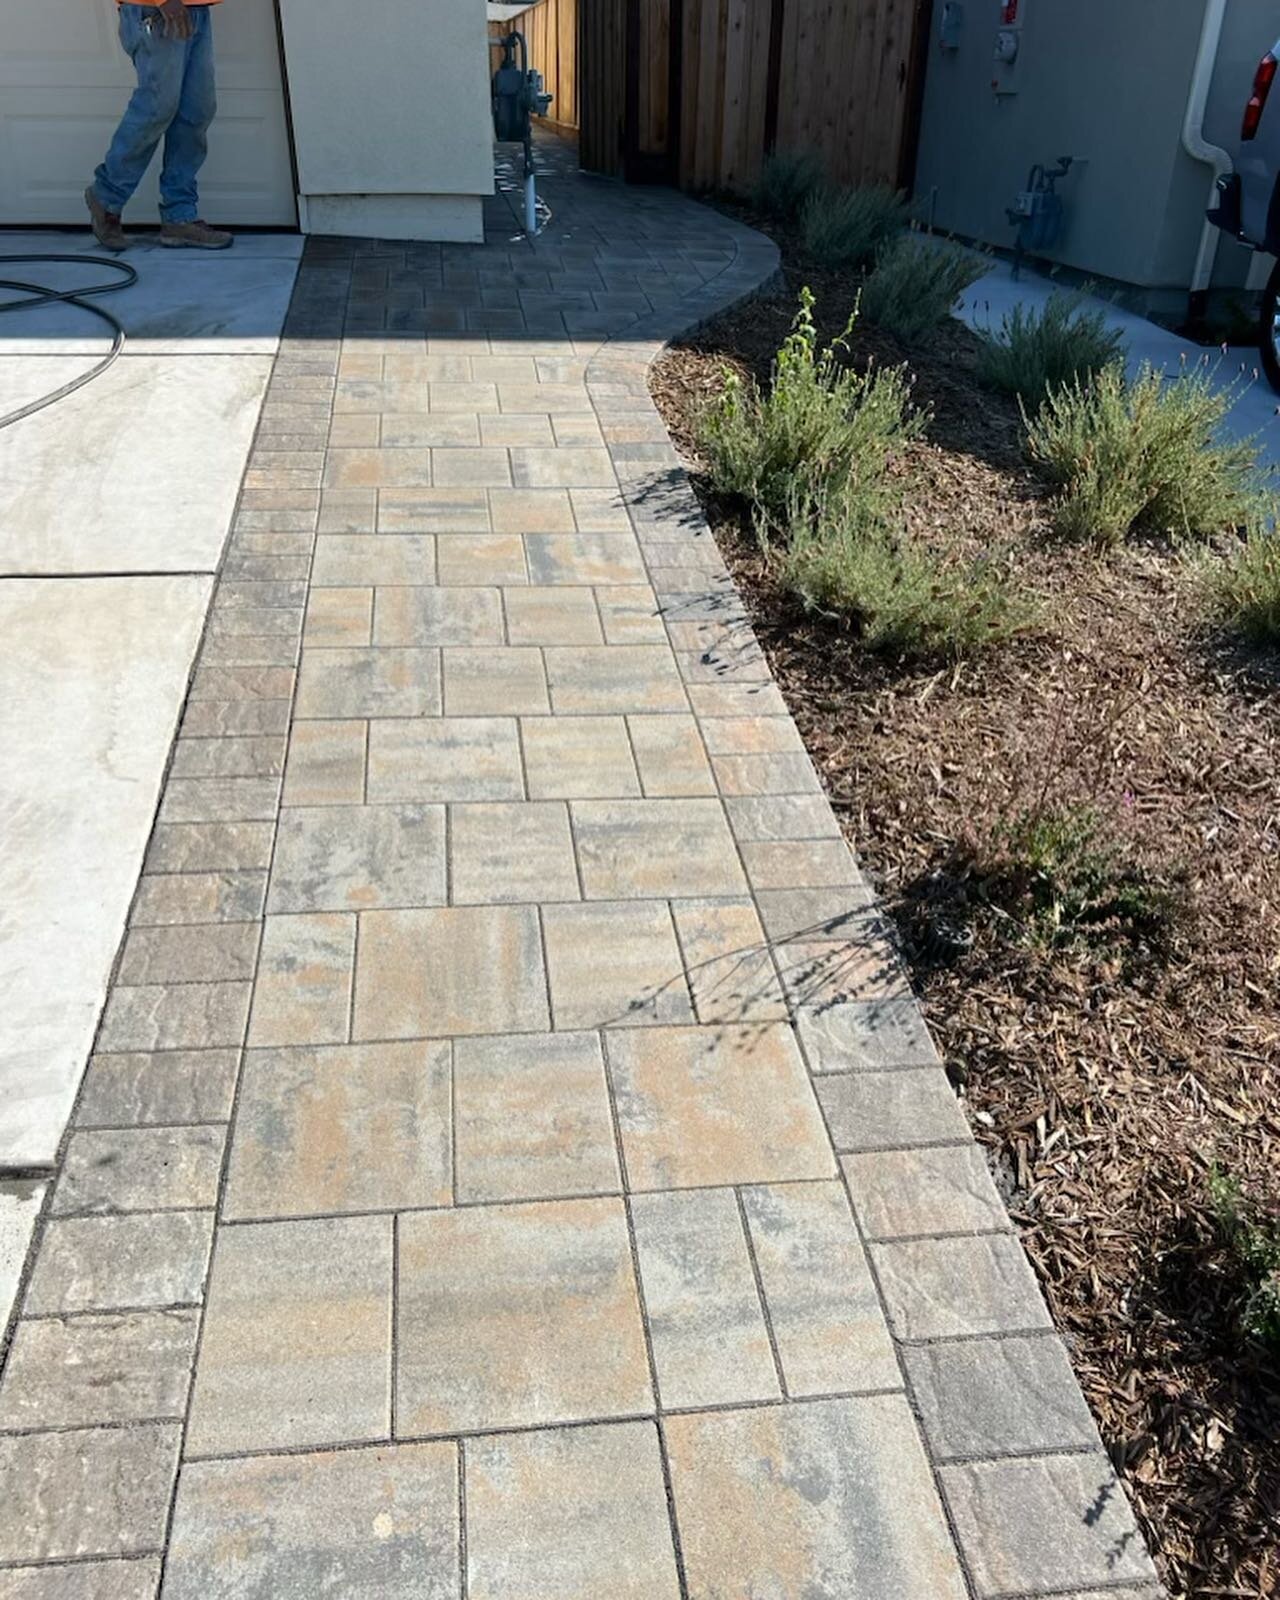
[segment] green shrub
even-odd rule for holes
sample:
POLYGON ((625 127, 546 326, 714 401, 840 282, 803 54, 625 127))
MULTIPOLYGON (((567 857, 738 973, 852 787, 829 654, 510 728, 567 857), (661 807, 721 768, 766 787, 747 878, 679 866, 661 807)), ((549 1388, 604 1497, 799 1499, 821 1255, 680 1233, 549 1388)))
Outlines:
POLYGON ((794 222, 810 198, 825 187, 825 174, 821 157, 814 151, 778 152, 766 157, 753 192, 754 205, 765 215, 786 222, 794 222))
POLYGON ((1242 1279, 1241 1327, 1252 1337, 1280 1352, 1280 1215, 1270 1214, 1245 1199, 1237 1182, 1216 1169, 1209 1174, 1208 1200, 1224 1242, 1234 1257, 1242 1279))
POLYGON ((1224 557, 1209 556, 1202 566, 1202 577, 1212 609, 1224 623, 1254 643, 1265 645, 1280 645, 1280 536, 1258 525, 1248 530, 1238 546, 1224 557))
POLYGON ((1080 297, 1059 291, 1052 293, 1040 311, 1026 310, 1020 303, 1004 316, 999 330, 985 337, 977 365, 978 378, 995 389, 1017 396, 1031 407, 1039 406, 1047 392, 1073 382, 1087 382, 1107 367, 1123 359, 1123 339, 1118 330, 1108 328, 1104 309, 1090 309, 1080 297))
POLYGON ((861 310, 868 320, 907 341, 915 341, 938 326, 951 314, 960 295, 987 270, 983 259, 967 251, 927 244, 918 237, 903 236, 882 250, 862 292, 861 310))
POLYGON ((821 485, 837 487, 858 481, 868 495, 886 489, 887 465, 906 441, 919 433, 923 419, 911 408, 907 380, 899 369, 872 369, 863 374, 843 363, 849 324, 844 335, 825 348, 819 346, 813 315, 814 297, 806 287, 790 332, 775 360, 767 393, 729 373, 722 394, 702 415, 699 438, 717 490, 746 499, 765 521, 782 516, 791 501, 821 485))
POLYGON ((909 212, 906 197, 888 186, 868 186, 836 191, 818 190, 809 195, 803 206, 801 221, 804 249, 821 265, 833 267, 861 267, 869 264, 883 247, 901 234, 907 225, 909 212))
POLYGON ((1202 365, 1171 378, 1147 365, 1131 385, 1119 363, 1104 369, 1090 384, 1078 379, 1051 393, 1027 428, 1030 452, 1059 490, 1053 516, 1055 526, 1062 535, 1116 545, 1130 535, 1148 533, 1203 537, 1227 528, 1252 524, 1264 503, 1257 441, 1224 439, 1221 424, 1238 391, 1236 384, 1217 389, 1202 365))
POLYGON ((856 484, 823 502, 793 505, 786 544, 779 556, 780 577, 808 608, 852 623, 868 648, 910 656, 967 656, 1004 641, 1028 627, 1033 618, 1032 608, 1013 588, 997 560, 948 560, 886 521, 880 499, 856 484))
POLYGON ((1063 804, 1044 798, 998 826, 980 871, 990 897, 1047 944, 1113 942, 1116 938, 1156 940, 1167 934, 1185 906, 1186 884, 1180 875, 1159 876, 1136 858, 1125 836, 1106 825, 1102 811, 1092 803, 1063 804))

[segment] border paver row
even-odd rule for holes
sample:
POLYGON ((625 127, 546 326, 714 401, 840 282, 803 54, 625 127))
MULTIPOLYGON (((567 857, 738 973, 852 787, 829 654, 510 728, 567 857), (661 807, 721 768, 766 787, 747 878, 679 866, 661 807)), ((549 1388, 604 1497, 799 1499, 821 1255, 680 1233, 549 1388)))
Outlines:
POLYGON ((890 932, 848 850, 646 390, 646 367, 668 336, 760 286, 776 263, 764 240, 674 195, 585 183, 556 155, 561 207, 536 247, 512 245, 500 198, 486 247, 309 241, 122 954, 0 1379, 0 1600, 164 1600, 325 1592, 479 1600, 712 1600, 719 1596, 943 1600, 1075 1593, 1150 1600, 1155 1578, 1026 1262, 910 995, 890 932))

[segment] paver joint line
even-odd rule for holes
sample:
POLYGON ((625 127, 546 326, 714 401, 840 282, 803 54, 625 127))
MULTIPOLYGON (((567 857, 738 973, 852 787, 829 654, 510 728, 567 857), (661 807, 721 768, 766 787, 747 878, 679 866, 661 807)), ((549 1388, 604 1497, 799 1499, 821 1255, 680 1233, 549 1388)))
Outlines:
POLYGON ((354 1593, 543 1600, 689 1600, 766 1591, 782 1600, 998 1600, 1151 1588, 1152 1571, 1035 1285, 910 994, 890 931, 839 829, 647 390, 647 367, 670 337, 773 281, 778 259, 769 241, 681 196, 585 179, 545 140, 557 216, 536 242, 514 245, 500 192, 481 248, 315 238, 302 261, 117 974, 44 1218, 0 1392, 0 1569, 131 1562, 147 1600, 278 1592, 302 1569, 354 1593), (1023 1505, 1057 1554, 1051 1567, 1015 1531, 1023 1505), (1080 1517, 1105 1489, 1107 1528, 1084 1537, 1080 1517), (1107 1538, 1124 1543, 1122 1578, 1109 1569, 1107 1538))

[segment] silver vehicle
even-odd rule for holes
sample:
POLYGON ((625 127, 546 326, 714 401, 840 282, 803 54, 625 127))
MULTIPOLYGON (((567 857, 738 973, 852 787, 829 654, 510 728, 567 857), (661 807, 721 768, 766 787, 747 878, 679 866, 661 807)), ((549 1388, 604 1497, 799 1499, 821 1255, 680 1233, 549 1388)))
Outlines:
MULTIPOLYGON (((1259 251, 1280 257, 1280 90, 1271 105, 1271 95, 1280 62, 1280 41, 1261 58, 1244 112, 1236 171, 1218 180, 1219 200, 1208 216, 1219 227, 1259 251)), ((1261 305, 1260 347, 1263 366, 1273 387, 1280 391, 1280 260, 1269 277, 1261 305)))

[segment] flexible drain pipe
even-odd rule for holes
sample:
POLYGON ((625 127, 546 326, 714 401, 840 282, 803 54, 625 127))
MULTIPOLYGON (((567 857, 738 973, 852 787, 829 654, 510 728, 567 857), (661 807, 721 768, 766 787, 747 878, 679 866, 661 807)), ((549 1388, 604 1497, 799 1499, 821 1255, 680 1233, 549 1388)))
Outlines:
MULTIPOLYGON (((1185 111, 1182 135, 1183 148, 1196 160, 1208 164, 1212 170, 1208 204, 1210 208, 1217 203, 1217 180, 1233 171, 1232 158, 1226 150, 1207 141, 1203 129, 1206 104, 1219 51, 1227 0, 1206 0, 1201 36, 1185 111)), ((1207 219, 1203 226, 1191 284, 1188 318, 1193 322, 1203 317, 1221 232, 1207 219)))

